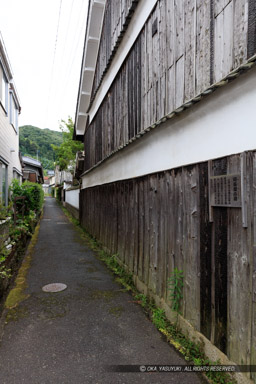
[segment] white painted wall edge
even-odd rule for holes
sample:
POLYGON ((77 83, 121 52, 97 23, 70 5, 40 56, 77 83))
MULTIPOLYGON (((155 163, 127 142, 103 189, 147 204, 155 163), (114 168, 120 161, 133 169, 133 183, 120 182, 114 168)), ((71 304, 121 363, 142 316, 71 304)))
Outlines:
POLYGON ((145 135, 110 158, 101 165, 82 177, 82 188, 86 188, 116 181, 133 178, 190 164, 230 155, 248 150, 256 150, 256 116, 255 112, 256 98, 256 68, 255 68, 226 86, 218 90, 176 118, 169 120, 145 135))
POLYGON ((74 189, 72 190, 66 190, 66 202, 70 204, 72 206, 78 209, 79 209, 79 199, 80 189, 74 189))
POLYGON ((109 89, 111 85, 119 71, 125 59, 145 24, 153 9, 157 2, 157 0, 143 0, 139 2, 134 15, 131 20, 120 45, 118 48, 113 60, 97 92, 96 97, 89 111, 88 111, 90 122, 92 121, 97 112, 109 89))

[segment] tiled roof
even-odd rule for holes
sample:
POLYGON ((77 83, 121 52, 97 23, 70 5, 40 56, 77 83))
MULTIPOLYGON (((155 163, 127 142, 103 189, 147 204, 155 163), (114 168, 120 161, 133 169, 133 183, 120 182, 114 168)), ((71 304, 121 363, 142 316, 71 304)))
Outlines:
POLYGON ((41 162, 37 160, 30 157, 24 156, 22 156, 22 161, 26 164, 28 164, 33 165, 38 167, 42 167, 42 166, 41 162))

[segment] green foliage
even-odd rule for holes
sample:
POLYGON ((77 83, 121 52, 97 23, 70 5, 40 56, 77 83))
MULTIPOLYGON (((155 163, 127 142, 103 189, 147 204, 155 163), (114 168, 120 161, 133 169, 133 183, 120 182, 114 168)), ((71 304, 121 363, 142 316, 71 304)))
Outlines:
POLYGON ((158 308, 153 311, 152 321, 155 326, 159 329, 165 328, 166 324, 166 318, 164 310, 158 308))
POLYGON ((136 294, 134 297, 137 302, 144 308, 146 308, 148 305, 148 301, 147 297, 143 294, 139 293, 140 294, 136 294))
POLYGON ((54 131, 49 129, 42 129, 29 125, 26 126, 22 126, 19 131, 20 149, 22 155, 26 155, 36 159, 38 155, 38 158, 41 163, 44 169, 49 169, 54 170, 55 153, 51 145, 60 146, 63 140, 61 132, 54 131))
POLYGON ((55 188, 53 186, 51 189, 51 196, 54 197, 55 188))
POLYGON ((60 146, 52 145, 52 147, 55 153, 56 159, 56 164, 60 166, 60 170, 66 170, 72 165, 74 166, 76 154, 79 151, 83 150, 83 145, 81 142, 73 140, 74 124, 71 118, 69 117, 67 122, 62 120, 60 127, 63 137, 63 142, 60 146))
POLYGON ((10 216, 10 206, 7 207, 2 204, 1 199, 0 202, 0 220, 4 220, 8 217, 10 216))
POLYGON ((55 187, 56 191, 56 199, 59 201, 61 201, 61 194, 62 188, 60 187, 55 187))
MULTIPOLYGON (((24 244, 24 240, 28 236, 32 236, 37 220, 37 215, 41 210, 44 199, 44 193, 41 185, 34 183, 26 182, 20 186, 18 180, 14 179, 10 187, 12 202, 13 204, 16 197, 25 197, 25 199, 17 200, 16 203, 16 213, 15 220, 11 219, 8 222, 8 232, 1 237, 0 238, 0 280, 9 279, 11 276, 11 270, 5 265, 7 257, 14 251, 17 255, 23 250, 24 244)), ((8 213, 12 212, 8 206, 9 210, 8 213)))
POLYGON ((11 276, 11 269, 4 266, 0 266, 0 279, 10 278, 11 276))
POLYGON ((183 289, 183 271, 179 270, 175 267, 173 272, 171 276, 168 280, 168 288, 170 292, 169 296, 172 302, 172 304, 171 308, 178 313, 180 313, 180 306, 181 300, 183 297, 182 291, 183 289))
MULTIPOLYGON (((10 187, 10 191, 12 192, 12 202, 14 202, 15 197, 17 197, 24 196, 25 198, 24 205, 25 203, 25 215, 29 215, 30 211, 39 212, 43 206, 44 196, 43 190, 41 185, 36 183, 32 183, 27 181, 24 183, 20 185, 18 181, 14 179, 10 187)), ((18 213, 21 213, 23 203, 22 200, 18 200, 17 203, 17 207, 18 213)))

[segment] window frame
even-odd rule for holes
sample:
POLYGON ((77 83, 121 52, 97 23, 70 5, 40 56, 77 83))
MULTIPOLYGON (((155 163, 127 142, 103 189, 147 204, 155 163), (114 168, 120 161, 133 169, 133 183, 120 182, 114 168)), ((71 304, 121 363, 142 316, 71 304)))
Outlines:
POLYGON ((2 205, 8 206, 8 162, 6 161, 0 156, 0 187, 1 185, 0 194, 0 201, 4 204, 2 205), (4 198, 5 196, 4 202, 2 197, 3 191, 3 176, 2 178, 3 172, 3 168, 4 169, 5 169, 4 173, 5 185, 4 198), (6 167, 4 168, 2 167, 3 164, 6 167))
POLYGON ((0 103, 6 114, 8 117, 8 107, 9 105, 8 100, 8 96, 9 84, 8 79, 5 72, 4 68, 0 60, 1 83, 1 90, 0 99, 0 103), (5 88, 4 92, 3 89, 4 88, 5 88), (5 95, 4 96, 4 97, 1 96, 5 95), (4 87, 3 86, 4 83, 4 87))
POLYGON ((9 113, 9 119, 10 123, 13 127, 17 135, 19 133, 18 120, 19 109, 18 108, 18 103, 16 102, 14 92, 11 90, 9 93, 10 97, 9 113))

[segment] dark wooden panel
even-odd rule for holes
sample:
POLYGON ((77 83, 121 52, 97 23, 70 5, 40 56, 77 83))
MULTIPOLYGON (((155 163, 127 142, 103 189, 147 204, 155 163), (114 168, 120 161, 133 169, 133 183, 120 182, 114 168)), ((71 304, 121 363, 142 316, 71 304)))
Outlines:
POLYGON ((212 283, 211 252, 211 225, 209 222, 209 211, 208 188, 208 163, 201 163, 199 166, 199 177, 200 199, 200 330, 209 340, 211 335, 211 287, 212 283))
POLYGON ((142 178, 139 183, 138 190, 138 276, 141 281, 143 281, 143 274, 144 254, 144 245, 145 223, 145 213, 144 192, 144 182, 145 178, 142 178))
MULTIPOLYGON (((213 226, 214 230, 214 250, 213 261, 215 270, 214 271, 214 293, 213 291, 214 298, 213 300, 215 308, 214 343, 220 350, 226 353, 227 343, 227 208, 218 208, 216 207, 213 212, 213 218, 214 222, 213 226)), ((213 161, 213 176, 219 176, 227 173, 227 158, 224 158, 213 161)))
POLYGON ((142 129, 141 126, 141 37, 139 37, 136 42, 132 50, 105 98, 94 119, 88 128, 85 134, 85 170, 89 169, 99 162, 104 159, 113 151, 135 136, 142 129))
POLYGON ((248 19, 248 42, 247 51, 248 59, 256 53, 256 4, 255 0, 249 0, 248 19))
POLYGON ((215 255, 215 275, 214 273, 215 281, 215 333, 214 344, 222 351, 226 354, 227 340, 227 208, 216 208, 213 213, 214 224, 215 230, 215 239, 214 243, 215 255))
POLYGON ((102 31, 102 37, 100 43, 98 56, 98 60, 96 66, 95 74, 92 92, 92 99, 94 98, 98 88, 112 60, 126 30, 129 23, 138 3, 138 0, 127 1, 113 0, 108 0, 106 3, 102 31))

